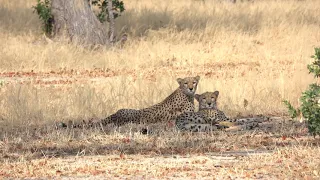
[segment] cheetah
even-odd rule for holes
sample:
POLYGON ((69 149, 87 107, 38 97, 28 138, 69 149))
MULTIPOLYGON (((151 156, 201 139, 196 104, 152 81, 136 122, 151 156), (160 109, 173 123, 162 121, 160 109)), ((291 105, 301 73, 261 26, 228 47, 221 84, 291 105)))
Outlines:
POLYGON ((144 124, 148 124, 160 122, 165 122, 174 121, 178 115, 187 112, 194 112, 195 109, 194 104, 194 96, 200 79, 200 75, 195 77, 176 78, 179 86, 176 90, 161 102, 150 107, 143 109, 139 110, 135 109, 121 109, 104 119, 93 122, 89 121, 88 122, 84 121, 79 123, 74 123, 70 120, 67 124, 62 122, 59 123, 55 126, 64 128, 67 127, 73 128, 86 127, 94 127, 105 126, 110 123, 112 123, 117 126, 119 126, 130 123, 144 124))
POLYGON ((188 112, 194 112, 195 109, 194 104, 194 96, 200 79, 200 75, 195 77, 191 77, 179 78, 177 80, 179 87, 171 94, 161 102, 150 107, 143 109, 139 110, 131 109, 120 109, 115 113, 106 118, 101 122, 103 125, 109 123, 113 123, 118 126, 123 125, 129 123, 136 123, 145 124, 161 122, 167 122, 173 120, 175 120, 177 116, 183 113, 188 112))
POLYGON ((244 126, 244 129, 251 129, 258 126, 258 124, 264 120, 263 118, 253 118, 235 119, 231 119, 226 116, 223 111, 219 110, 216 105, 217 99, 219 95, 219 90, 214 92, 206 92, 200 95, 196 94, 195 98, 199 103, 199 112, 187 112, 182 114, 177 117, 176 122, 176 127, 180 130, 184 131, 201 132, 211 131, 224 128, 225 126, 224 124, 228 124, 227 126, 233 126, 240 125, 244 126))

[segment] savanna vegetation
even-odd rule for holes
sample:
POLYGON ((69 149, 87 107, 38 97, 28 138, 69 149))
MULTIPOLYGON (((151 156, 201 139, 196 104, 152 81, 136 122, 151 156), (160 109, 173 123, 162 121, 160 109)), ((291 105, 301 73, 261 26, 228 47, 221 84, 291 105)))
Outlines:
MULTIPOLYGON (((116 38, 121 38, 125 34, 129 37, 124 44, 116 43, 112 46, 99 46, 91 48, 71 43, 66 38, 51 39, 43 33, 42 22, 32 7, 36 5, 36 0, 0 0, 0 178, 52 177, 56 176, 78 178, 166 178, 223 179, 250 178, 276 179, 289 178, 319 179, 320 173, 320 156, 319 139, 309 135, 306 126, 296 126, 291 120, 283 100, 291 102, 293 109, 301 106, 301 95, 312 83, 316 83, 317 79, 310 75, 307 65, 314 61, 310 56, 315 54, 314 49, 320 45, 320 3, 315 0, 258 0, 233 3, 216 0, 183 0, 179 1, 161 0, 124 0, 125 10, 116 20, 116 38), (171 123, 152 126, 154 133, 150 135, 139 134, 140 125, 128 125, 118 128, 110 126, 103 130, 95 129, 75 129, 55 130, 54 123, 64 121, 78 121, 104 118, 120 108, 133 108, 138 109, 152 105, 162 100, 178 87, 176 78, 196 75, 201 76, 197 93, 220 90, 218 106, 230 116, 249 116, 261 114, 281 119, 279 126, 272 132, 257 131, 239 132, 185 133, 178 132, 171 123), (229 152, 235 152, 231 157, 229 152)), ((294 121, 305 120, 298 114, 294 121)), ((107 29, 109 24, 104 21, 103 26, 107 29)))

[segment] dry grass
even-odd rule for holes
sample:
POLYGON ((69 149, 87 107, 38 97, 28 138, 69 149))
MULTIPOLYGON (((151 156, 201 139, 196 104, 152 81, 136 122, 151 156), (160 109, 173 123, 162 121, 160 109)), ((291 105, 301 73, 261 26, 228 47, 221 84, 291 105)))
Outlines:
MULTIPOLYGON (((313 80, 306 68, 315 47, 320 44, 319 21, 320 3, 312 0, 259 0, 234 4, 222 3, 217 0, 196 1, 192 0, 174 1, 166 0, 140 1, 132 0, 124 1, 127 11, 116 21, 119 34, 127 33, 130 37, 123 48, 116 47, 91 50, 67 43, 63 40, 57 41, 44 40, 38 18, 31 8, 36 2, 32 0, 0 0, 0 80, 0 153, 2 157, 8 156, 0 169, 13 166, 12 177, 41 176, 54 176, 60 173, 56 167, 61 163, 60 159, 50 159, 53 174, 42 174, 36 170, 30 175, 30 171, 24 168, 33 168, 35 164, 43 160, 25 161, 58 153, 59 157, 66 151, 71 151, 68 155, 83 154, 90 155, 119 153, 119 149, 124 148, 133 152, 128 160, 107 161, 103 166, 120 163, 124 167, 131 166, 127 161, 146 158, 139 154, 152 151, 154 154, 175 153, 170 147, 180 148, 189 153, 199 153, 218 152, 227 147, 233 147, 233 143, 241 147, 234 149, 256 148, 253 144, 261 145, 261 138, 251 138, 252 144, 241 146, 241 142, 224 140, 226 138, 240 138, 245 136, 220 134, 212 135, 193 135, 199 140, 191 139, 187 142, 182 138, 190 137, 176 132, 162 132, 154 145, 154 137, 138 135, 137 140, 123 146, 122 139, 130 134, 116 132, 103 135, 99 132, 84 131, 80 133, 46 130, 32 131, 33 127, 58 121, 92 119, 100 119, 121 108, 143 108, 162 100, 177 87, 176 78, 197 75, 201 76, 198 92, 220 90, 219 107, 231 116, 257 114, 286 115, 286 110, 281 101, 287 99, 297 106, 300 95, 313 80), (209 149, 211 140, 218 149, 209 149), (19 133, 13 133, 11 128, 19 128, 19 133), (248 107, 243 107, 244 99, 248 100, 248 107), (12 159, 19 162, 12 164, 12 159), (108 150, 110 143, 114 145, 108 150)), ((270 156, 265 156, 242 159, 237 163, 212 171, 222 177, 227 177, 227 173, 236 173, 229 178, 240 177, 244 178, 253 171, 249 167, 268 167, 284 157, 278 150, 270 156), (252 160, 265 162, 260 164, 251 164, 252 160)), ((319 164, 303 165, 295 165, 289 157, 282 162, 291 164, 283 167, 273 166, 288 173, 285 177, 319 177, 319 164), (296 172, 302 172, 302 176, 295 176, 296 172), (300 169, 307 166, 308 170, 300 169)), ((284 150, 289 156, 296 152, 301 160, 314 163, 320 150, 306 142, 284 150)), ((160 164, 151 167, 151 162, 145 159, 142 163, 150 168, 153 172, 135 175, 159 178, 163 177, 153 171, 165 168, 160 164)), ((79 166, 72 167, 67 171, 61 170, 62 174, 70 176, 79 166)), ((272 140, 266 146, 276 150, 279 145, 272 140)), ((179 162, 172 162, 174 167, 183 167, 179 162)), ((157 157, 161 162, 164 157, 157 157)))
POLYGON ((319 178, 320 157, 319 152, 319 139, 307 138, 304 127, 297 127, 287 124, 278 128, 274 137, 262 131, 240 132, 223 132, 201 133, 195 134, 178 132, 175 128, 161 124, 156 126, 163 129, 148 135, 142 135, 135 130, 140 126, 128 125, 120 129, 107 126, 104 132, 96 129, 84 130, 86 129, 56 130, 48 128, 4 134, 0 143, 0 156, 2 162, 0 166, 0 177, 24 178, 41 177, 57 177, 55 176, 78 178, 169 178, 210 178, 214 177, 219 179, 250 178, 274 179, 293 178, 319 178), (257 153, 248 154, 251 150, 257 153))
POLYGON ((118 155, 102 156, 81 156, 51 159, 47 158, 15 163, 8 165, 4 164, 0 166, 1 167, 0 174, 15 178, 28 177, 30 178, 35 177, 52 177, 84 179, 142 179, 238 179, 319 179, 319 164, 315 162, 320 160, 318 156, 314 158, 313 154, 319 154, 319 149, 307 147, 308 148, 295 148, 279 150, 269 154, 257 155, 246 157, 233 158, 233 157, 222 158, 209 154, 200 154, 191 156, 160 156, 126 155, 122 159, 118 155), (12 170, 16 168, 19 172, 12 170))
POLYGON ((74 46, 63 41, 53 42, 42 41, 40 22, 30 8, 34 5, 33 1, 3 1, 0 6, 1 12, 0 41, 5 43, 0 44, 0 72, 37 72, 48 73, 52 71, 59 73, 51 76, 76 84, 57 92, 55 86, 34 89, 35 81, 51 75, 50 74, 40 75, 36 74, 31 77, 25 76, 21 79, 6 78, 2 74, 2 81, 12 84, 3 87, 0 115, 11 121, 20 121, 22 116, 29 120, 35 114, 37 120, 42 121, 64 118, 73 119, 80 117, 103 117, 121 107, 138 108, 145 107, 161 100, 177 87, 176 78, 194 75, 201 75, 199 92, 218 90, 221 92, 220 107, 230 115, 243 114, 282 114, 286 112, 281 101, 286 98, 296 106, 301 93, 312 80, 312 76, 307 75, 306 65, 311 61, 309 57, 313 52, 313 48, 319 44, 320 35, 318 28, 320 23, 317 17, 320 7, 319 3, 310 0, 302 1, 262 1, 240 3, 233 5, 222 3, 218 1, 183 1, 179 2, 161 1, 126 1, 127 12, 117 20, 118 31, 129 33, 129 40, 124 48, 107 48, 96 51, 74 46), (19 109, 20 104, 13 104, 6 106, 12 96, 17 99, 24 97, 29 110, 19 109), (97 98, 101 106, 93 105, 86 110, 81 110, 74 104, 95 104, 97 98), (99 69, 104 73, 88 77, 88 73, 80 77, 79 74, 99 69), (31 85, 21 87, 16 81, 26 81, 30 81, 31 85), (248 108, 244 109, 241 104, 245 98, 250 102, 248 108), (18 95, 14 93, 21 88, 25 90, 18 95), (84 81, 74 83, 76 78, 82 78, 84 81), (91 81, 100 82, 99 87, 91 81), (116 99, 115 103, 108 103, 116 99), (37 91, 37 97, 33 94, 37 91))

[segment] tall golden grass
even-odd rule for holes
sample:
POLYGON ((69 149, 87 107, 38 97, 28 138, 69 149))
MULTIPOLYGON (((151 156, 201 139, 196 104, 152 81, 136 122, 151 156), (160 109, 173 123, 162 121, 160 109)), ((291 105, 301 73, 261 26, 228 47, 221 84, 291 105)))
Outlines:
POLYGON ((31 8, 37 2, 32 0, 0 0, 0 72, 22 71, 45 72, 64 70, 69 71, 73 70, 81 72, 88 70, 100 69, 117 72, 109 77, 92 79, 63 86, 41 86, 34 83, 36 76, 30 79, 30 84, 13 83, 13 79, 0 77, 3 84, 0 88, 0 117, 5 124, 36 123, 74 119, 103 118, 119 108, 142 108, 161 101, 177 87, 176 78, 197 75, 201 76, 198 92, 220 90, 219 107, 230 115, 267 114, 283 115, 287 112, 281 100, 288 99, 297 107, 300 95, 313 80, 312 76, 307 73, 306 65, 310 62, 314 47, 319 46, 320 42, 319 20, 320 2, 312 0, 259 0, 232 4, 214 0, 195 1, 191 0, 172 1, 168 0, 125 0, 126 12, 116 20, 118 35, 125 33, 129 35, 128 41, 123 48, 115 47, 92 50, 70 44, 64 41, 44 41, 40 21, 31 8), (244 98, 249 101, 248 107, 243 107, 244 98))

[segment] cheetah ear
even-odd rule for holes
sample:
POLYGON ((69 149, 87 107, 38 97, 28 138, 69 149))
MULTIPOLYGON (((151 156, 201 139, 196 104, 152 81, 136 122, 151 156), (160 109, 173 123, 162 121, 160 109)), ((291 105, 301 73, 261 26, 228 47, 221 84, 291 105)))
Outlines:
POLYGON ((200 76, 199 75, 194 78, 198 81, 200 80, 200 76))
POLYGON ((213 94, 217 97, 219 96, 219 91, 215 91, 213 94))
POLYGON ((200 101, 200 95, 199 94, 195 94, 195 98, 199 103, 200 101))
POLYGON ((182 83, 183 79, 179 78, 177 78, 177 81, 180 85, 182 83))

